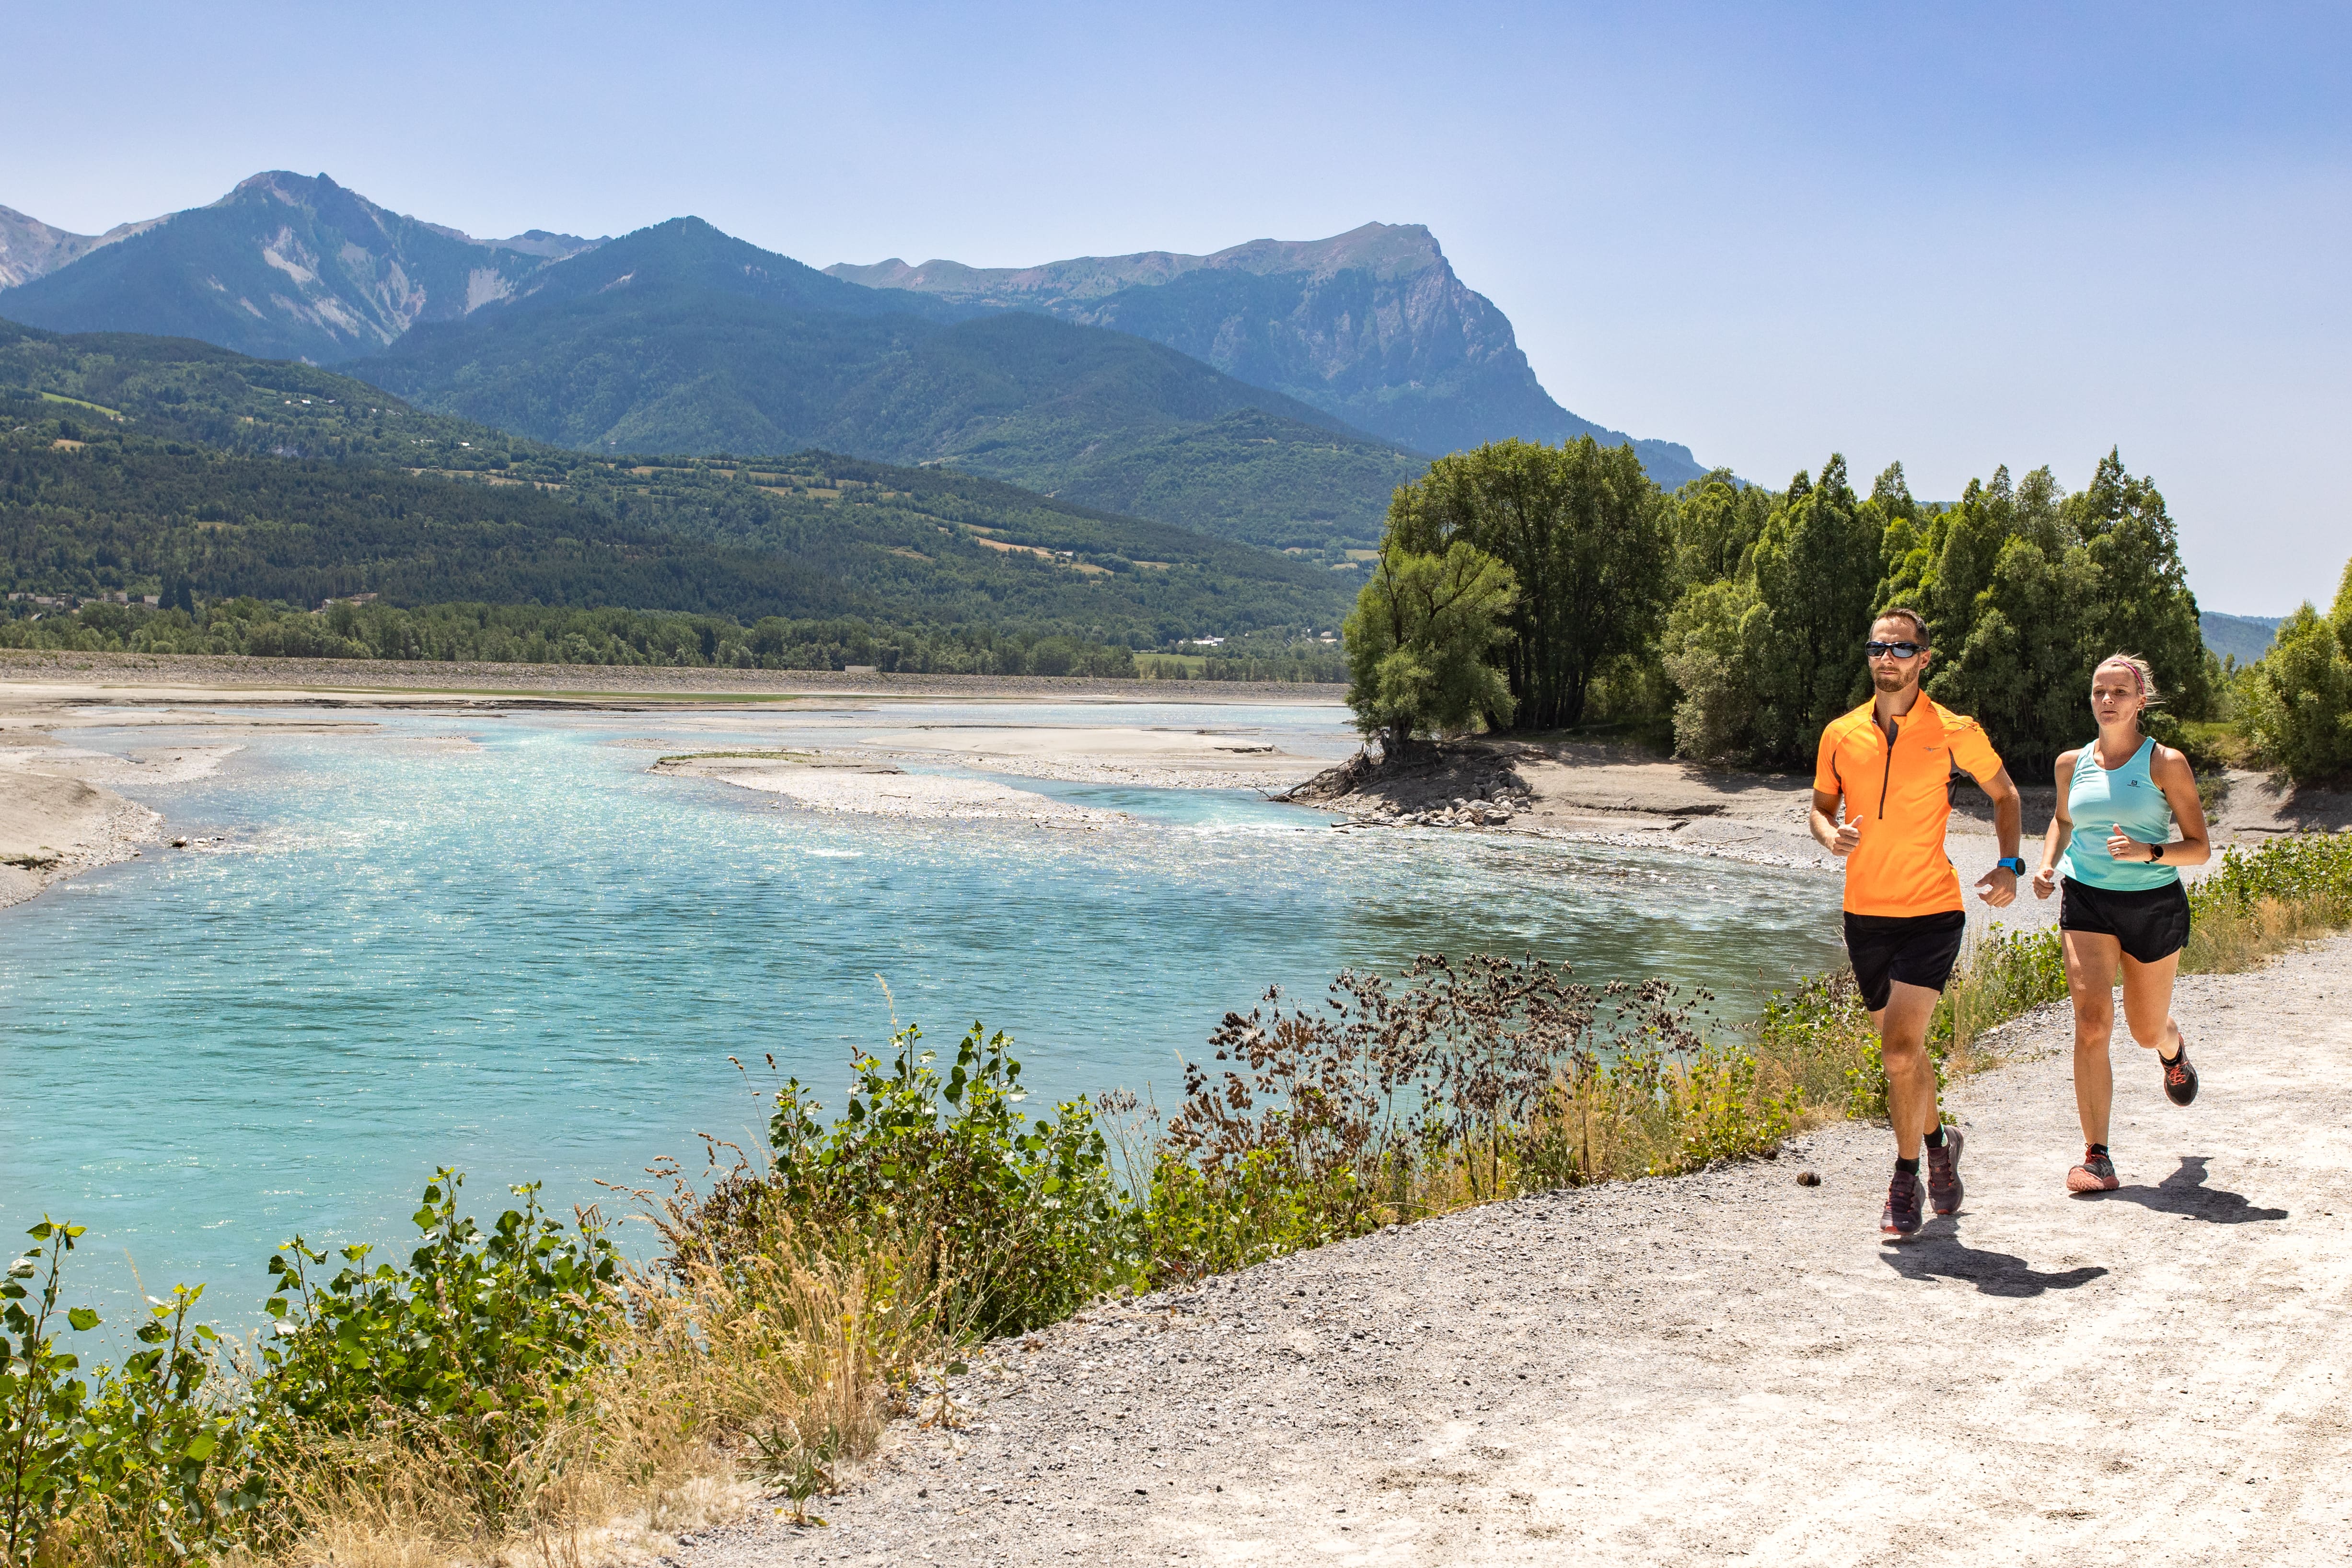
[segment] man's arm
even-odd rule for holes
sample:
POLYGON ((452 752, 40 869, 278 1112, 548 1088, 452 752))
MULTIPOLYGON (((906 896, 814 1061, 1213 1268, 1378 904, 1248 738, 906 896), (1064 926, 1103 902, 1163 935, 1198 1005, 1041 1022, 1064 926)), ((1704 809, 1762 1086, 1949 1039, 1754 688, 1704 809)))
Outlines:
POLYGON ((1858 824, 1850 820, 1839 826, 1835 820, 1841 799, 1841 794, 1826 792, 1815 787, 1808 825, 1817 842, 1835 856, 1844 858, 1858 846, 1861 835, 1858 824))
MULTIPOLYGON (((1997 838, 2002 860, 2017 858, 2021 833, 2021 795, 2003 766, 1997 768, 1990 779, 1979 781, 1993 803, 1997 838)), ((2009 867, 1996 867, 1977 882, 1975 891, 1988 905, 2002 909, 2016 900, 2018 874, 2009 867)))

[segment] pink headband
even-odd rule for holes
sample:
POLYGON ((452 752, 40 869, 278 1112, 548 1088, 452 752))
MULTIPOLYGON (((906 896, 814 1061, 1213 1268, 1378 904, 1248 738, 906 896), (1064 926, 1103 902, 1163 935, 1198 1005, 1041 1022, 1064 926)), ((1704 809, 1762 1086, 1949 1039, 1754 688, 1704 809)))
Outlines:
POLYGON ((2114 658, 2104 662, 2098 668, 2103 669, 2112 667, 2125 668, 2134 678, 2136 691, 2145 697, 2146 684, 2137 666, 2127 659, 2114 658))

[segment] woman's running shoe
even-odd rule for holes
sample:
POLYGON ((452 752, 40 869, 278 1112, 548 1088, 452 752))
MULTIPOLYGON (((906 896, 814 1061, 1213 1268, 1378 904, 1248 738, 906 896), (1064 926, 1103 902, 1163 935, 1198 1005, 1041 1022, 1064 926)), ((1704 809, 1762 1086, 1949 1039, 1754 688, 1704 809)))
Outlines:
POLYGON ((1965 1137, 1958 1127, 1948 1127, 1944 1130, 1945 1143, 1941 1148, 1930 1146, 1925 1150, 1927 1191, 1933 1213, 1939 1216, 1952 1215, 1961 1208, 1964 1188, 1957 1169, 1965 1137))
POLYGON ((2197 1098, 2200 1079, 2195 1068, 2187 1057, 2185 1036, 2179 1052, 2170 1060, 2159 1059, 2166 1092, 2169 1100, 2178 1106, 2188 1106, 2197 1098))
POLYGON ((2119 1181, 2107 1150, 2103 1144, 2087 1145, 2084 1161, 2071 1168, 2066 1176, 2067 1190, 2074 1194, 2116 1190, 2119 1186, 2119 1181))
POLYGON ((1917 1173, 1902 1171, 1898 1166, 1893 1175, 1885 1205, 1882 1214, 1881 1229, 1885 1235, 1906 1237, 1916 1234, 1922 1224, 1922 1184, 1917 1173))

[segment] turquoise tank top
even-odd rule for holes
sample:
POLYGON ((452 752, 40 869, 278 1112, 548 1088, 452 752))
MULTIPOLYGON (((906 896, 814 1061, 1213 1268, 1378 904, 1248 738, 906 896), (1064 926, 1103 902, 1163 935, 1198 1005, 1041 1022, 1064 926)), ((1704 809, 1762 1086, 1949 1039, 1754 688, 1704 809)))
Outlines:
POLYGON ((2145 891, 2178 883, 2179 870, 2168 862, 2117 861, 2110 856, 2105 840, 2117 826, 2130 837, 2144 843, 2166 843, 2171 839, 2173 821, 2168 803, 2149 773, 2155 743, 2150 738, 2121 766, 2111 771, 2098 763, 2095 742, 2081 748, 2070 784, 2067 806, 2073 830, 2058 867, 2061 875, 2097 889, 2122 891, 2145 891))

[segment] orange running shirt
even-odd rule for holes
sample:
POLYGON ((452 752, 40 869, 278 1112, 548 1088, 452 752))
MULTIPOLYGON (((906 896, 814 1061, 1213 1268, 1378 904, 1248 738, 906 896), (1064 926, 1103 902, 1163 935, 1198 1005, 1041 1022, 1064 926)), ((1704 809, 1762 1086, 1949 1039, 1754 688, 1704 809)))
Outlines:
POLYGON ((1963 909, 1960 882, 1944 847, 1950 802, 1948 784, 1954 763, 1982 784, 2002 769, 2001 761, 1976 720, 1955 714, 1922 695, 1910 712, 1896 720, 1894 740, 1874 721, 1874 705, 1868 702, 1829 724, 1822 737, 1813 787, 1822 794, 1843 796, 1845 820, 1860 825, 1860 844, 1846 859, 1844 910, 1855 914, 1885 916, 1927 915, 1963 909))

